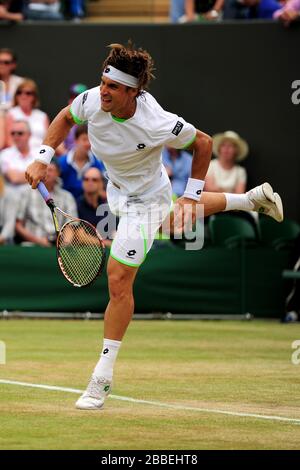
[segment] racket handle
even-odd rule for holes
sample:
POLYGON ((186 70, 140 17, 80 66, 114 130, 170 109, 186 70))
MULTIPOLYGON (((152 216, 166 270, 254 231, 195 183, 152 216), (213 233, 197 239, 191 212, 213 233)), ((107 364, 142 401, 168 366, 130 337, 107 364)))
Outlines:
POLYGON ((40 182, 37 187, 41 195, 45 201, 47 203, 51 198, 49 193, 43 182, 40 182))

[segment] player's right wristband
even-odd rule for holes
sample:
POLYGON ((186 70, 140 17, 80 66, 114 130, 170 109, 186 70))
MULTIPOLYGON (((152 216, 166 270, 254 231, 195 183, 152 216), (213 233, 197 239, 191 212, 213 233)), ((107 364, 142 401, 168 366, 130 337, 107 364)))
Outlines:
POLYGON ((47 145, 41 145, 40 149, 38 151, 37 158, 36 156, 35 160, 43 163, 48 165, 55 154, 55 150, 51 147, 47 145))

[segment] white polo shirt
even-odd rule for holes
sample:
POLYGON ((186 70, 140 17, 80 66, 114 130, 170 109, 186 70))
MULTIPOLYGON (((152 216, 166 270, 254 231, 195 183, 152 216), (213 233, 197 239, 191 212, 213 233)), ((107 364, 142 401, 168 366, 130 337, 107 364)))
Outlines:
POLYGON ((94 155, 104 162, 108 175, 112 182, 118 185, 124 194, 142 194, 154 186, 160 177, 162 169, 162 161, 161 154, 163 146, 167 144, 175 148, 184 148, 189 146, 196 137, 196 130, 194 126, 188 123, 184 119, 166 111, 161 107, 152 95, 146 92, 137 98, 137 106, 134 116, 126 120, 115 118, 111 113, 105 112, 101 109, 100 92, 99 86, 87 91, 76 97, 71 106, 71 113, 75 122, 81 124, 88 121, 88 131, 91 144, 91 149, 94 155))

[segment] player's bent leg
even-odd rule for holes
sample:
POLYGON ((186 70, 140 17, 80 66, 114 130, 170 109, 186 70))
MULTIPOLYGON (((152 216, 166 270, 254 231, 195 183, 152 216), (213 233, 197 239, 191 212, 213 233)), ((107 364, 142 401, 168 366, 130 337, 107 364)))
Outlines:
POLYGON ((99 360, 95 368, 89 383, 87 389, 75 404, 78 409, 89 410, 94 410, 101 409, 107 396, 111 391, 112 385, 113 369, 121 343, 123 337, 134 312, 133 283, 139 268, 126 265, 110 257, 107 268, 110 300, 105 313, 104 324, 104 338, 103 349, 99 360))
POLYGON ((264 183, 256 187, 244 194, 216 193, 203 192, 199 203, 204 205, 204 215, 207 216, 223 211, 239 210, 250 211, 255 211, 266 214, 280 223, 283 219, 283 208, 281 199, 279 193, 274 193, 270 183, 264 183))

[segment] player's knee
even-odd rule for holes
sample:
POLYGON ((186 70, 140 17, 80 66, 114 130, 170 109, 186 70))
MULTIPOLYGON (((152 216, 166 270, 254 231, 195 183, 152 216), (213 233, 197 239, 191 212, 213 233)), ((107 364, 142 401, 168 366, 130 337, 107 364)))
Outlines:
POLYGON ((132 293, 132 286, 131 282, 129 282, 127 278, 126 273, 120 272, 116 273, 111 273, 108 278, 110 297, 113 300, 119 300, 119 301, 124 299, 127 297, 131 297, 132 293))

